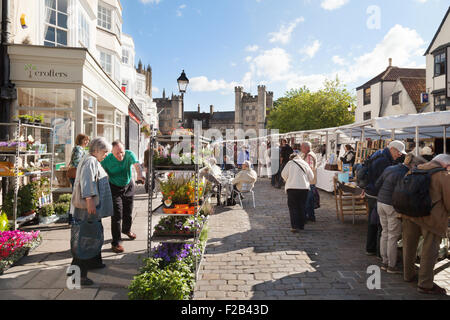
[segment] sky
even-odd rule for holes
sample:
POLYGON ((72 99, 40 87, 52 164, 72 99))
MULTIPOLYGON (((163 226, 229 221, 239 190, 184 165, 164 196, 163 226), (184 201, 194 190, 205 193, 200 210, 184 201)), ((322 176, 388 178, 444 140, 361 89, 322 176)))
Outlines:
POLYGON ((123 14, 123 32, 134 37, 136 52, 136 65, 139 58, 144 65, 151 65, 153 73, 153 98, 161 97, 164 88, 167 95, 179 94, 176 80, 184 69, 190 81, 185 98, 185 111, 196 111, 199 103, 202 112, 209 112, 209 106, 214 105, 215 111, 234 111, 235 98, 234 91, 235 86, 243 86, 245 91, 257 96, 257 85, 265 85, 267 90, 274 92, 274 99, 284 96, 287 91, 305 86, 312 90, 320 89, 326 79, 339 79, 351 91, 385 70, 388 65, 388 59, 392 57, 394 66, 409 68, 425 67, 424 53, 429 45, 449 7, 449 0, 237 0, 122 0, 123 14))

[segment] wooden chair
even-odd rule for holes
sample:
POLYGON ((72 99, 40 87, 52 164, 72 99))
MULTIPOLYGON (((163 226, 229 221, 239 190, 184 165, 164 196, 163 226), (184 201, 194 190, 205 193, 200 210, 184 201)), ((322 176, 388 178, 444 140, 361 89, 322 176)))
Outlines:
POLYGON ((344 215, 353 215, 353 225, 355 222, 355 218, 357 215, 361 216, 368 215, 369 209, 367 200, 354 193, 356 189, 346 186, 338 181, 338 177, 334 177, 334 192, 336 204, 336 211, 337 219, 341 219, 342 222, 344 222, 344 215))

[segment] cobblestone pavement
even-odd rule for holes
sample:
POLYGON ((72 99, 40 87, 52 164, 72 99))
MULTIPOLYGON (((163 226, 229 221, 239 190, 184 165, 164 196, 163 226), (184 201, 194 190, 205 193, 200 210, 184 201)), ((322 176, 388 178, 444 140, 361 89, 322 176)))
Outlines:
POLYGON ((142 260, 146 257, 147 247, 147 220, 148 196, 144 194, 143 186, 139 186, 134 205, 132 231, 137 234, 137 239, 133 241, 123 241, 125 252, 119 255, 111 251, 111 239, 110 218, 103 219, 105 243, 102 249, 103 262, 107 265, 104 269, 89 271, 88 276, 94 281, 94 285, 76 290, 68 290, 66 283, 67 279, 66 271, 72 260, 70 249, 70 227, 66 224, 54 224, 43 227, 30 226, 25 228, 32 230, 41 230, 43 241, 41 245, 0 276, 0 300, 20 299, 59 300, 128 300, 128 286, 142 265, 142 260))
MULTIPOLYGON (((355 225, 351 216, 346 218, 344 223, 336 219, 335 201, 332 194, 321 192, 321 208, 316 210, 316 222, 307 224, 304 231, 294 234, 290 232, 290 223, 286 197, 284 191, 272 188, 268 179, 260 179, 254 188, 257 206, 254 210, 249 199, 245 199, 244 210, 238 205, 216 210, 216 214, 210 217, 209 228, 209 239, 201 266, 194 296, 195 300, 215 299, 360 299, 437 299, 433 296, 420 294, 416 290, 416 284, 405 283, 401 275, 394 275, 381 271, 381 290, 368 290, 366 283, 368 278, 367 269, 369 265, 379 265, 380 261, 375 257, 365 256, 365 245, 367 222, 366 217, 356 217, 355 225)), ((435 280, 438 285, 445 287, 450 295, 450 261, 446 259, 437 263, 435 280)), ((445 296, 440 299, 449 299, 445 296)))

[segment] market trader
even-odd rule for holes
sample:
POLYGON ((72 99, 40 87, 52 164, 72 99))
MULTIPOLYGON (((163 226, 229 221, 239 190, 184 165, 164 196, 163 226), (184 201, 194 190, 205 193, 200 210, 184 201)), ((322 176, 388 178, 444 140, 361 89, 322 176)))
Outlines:
POLYGON ((121 232, 126 235, 132 240, 136 239, 136 235, 131 232, 133 204, 135 192, 135 185, 132 179, 132 166, 135 167, 137 174, 137 180, 144 182, 145 180, 142 175, 141 169, 138 161, 134 153, 129 150, 125 150, 123 143, 117 140, 112 143, 112 151, 101 163, 108 175, 112 194, 114 214, 111 218, 112 246, 113 253, 124 253, 124 249, 121 245, 121 232), (121 219, 123 221, 121 226, 121 219))

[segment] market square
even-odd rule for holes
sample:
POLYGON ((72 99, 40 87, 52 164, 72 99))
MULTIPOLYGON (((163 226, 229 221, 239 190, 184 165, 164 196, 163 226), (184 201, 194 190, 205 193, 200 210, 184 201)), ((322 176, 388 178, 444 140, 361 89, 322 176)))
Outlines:
MULTIPOLYGON (((405 0, 409 5, 384 1, 372 6, 351 0, 287 1, 283 4, 271 0, 177 3, 165 0, 1 0, 0 83, 0 300, 102 300, 191 301, 180 315, 217 317, 247 310, 201 306, 201 301, 238 300, 246 301, 283 300, 449 300, 450 291, 450 6, 439 1, 405 0), (433 22, 424 23, 417 15, 434 16, 433 22)), ((261 316, 271 308, 263 304, 249 306, 249 312, 261 316)))

